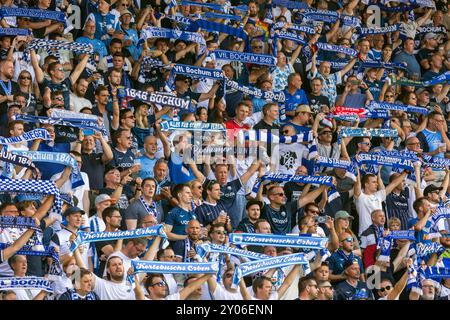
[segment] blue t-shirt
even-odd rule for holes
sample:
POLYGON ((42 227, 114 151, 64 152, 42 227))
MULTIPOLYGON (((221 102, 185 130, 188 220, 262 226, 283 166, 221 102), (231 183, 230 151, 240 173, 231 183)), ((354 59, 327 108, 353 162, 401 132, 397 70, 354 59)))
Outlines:
POLYGON ((104 56, 108 55, 108 52, 106 47, 104 43, 100 40, 93 38, 95 39, 90 39, 87 37, 83 36, 76 39, 76 42, 88 44, 91 44, 93 47, 94 52, 98 53, 101 60, 104 56))
POLYGON ((140 171, 138 172, 138 176, 143 179, 154 176, 154 171, 153 173, 154 166, 157 160, 156 158, 152 159, 145 155, 143 155, 137 159, 139 162, 141 166, 140 167, 140 171))
POLYGON ((291 95, 286 88, 284 91, 285 97, 285 101, 286 111, 294 111, 297 107, 298 105, 305 104, 309 104, 308 98, 307 98, 306 94, 303 89, 298 89, 295 93, 291 95))
MULTIPOLYGON (((42 180, 49 180, 54 174, 64 171, 65 165, 47 162, 36 162, 36 166, 42 174, 42 180)), ((70 143, 55 143, 53 147, 49 146, 47 143, 41 142, 37 151, 49 152, 68 153, 70 152, 70 143)), ((28 145, 31 146, 32 142, 28 145)))
POLYGON ((353 255, 354 254, 347 255, 342 251, 344 250, 339 249, 339 250, 333 253, 328 260, 329 264, 329 268, 333 275, 339 275, 343 273, 344 269, 344 264, 350 257, 357 260, 362 274, 364 271, 362 260, 357 256, 353 255))
POLYGON ((96 13, 91 13, 87 18, 87 20, 93 20, 95 21, 96 29, 94 36, 96 39, 101 40, 106 44, 107 44, 107 40, 102 40, 102 36, 107 35, 109 29, 119 30, 120 29, 120 25, 115 15, 108 13, 104 15, 99 12, 94 12, 96 13))
POLYGON ((196 217, 195 212, 191 210, 189 211, 184 210, 180 207, 176 207, 170 211, 166 218, 165 224, 173 226, 172 231, 172 233, 174 233, 178 235, 186 235, 186 230, 185 230, 189 222, 190 221, 196 219, 196 217))
POLYGON ((183 164, 183 157, 172 151, 171 153, 170 159, 168 163, 169 172, 171 181, 175 184, 184 184, 189 182, 195 179, 195 177, 190 167, 183 164))
MULTIPOLYGON (((420 231, 415 231, 416 242, 429 243, 433 242, 430 240, 425 240, 423 237, 429 233, 425 232, 423 229, 420 231)), ((413 228, 415 224, 419 221, 419 218, 414 218, 408 221, 408 229, 409 229, 413 228)), ((429 226, 430 226, 431 222, 427 220, 426 227, 429 226)))
MULTIPOLYGON (((441 133, 437 131, 435 132, 431 131, 425 128, 422 132, 424 135, 429 148, 428 152, 432 152, 439 148, 439 145, 444 142, 441 133)), ((445 154, 441 153, 439 153, 434 156, 435 157, 443 158, 445 154)))

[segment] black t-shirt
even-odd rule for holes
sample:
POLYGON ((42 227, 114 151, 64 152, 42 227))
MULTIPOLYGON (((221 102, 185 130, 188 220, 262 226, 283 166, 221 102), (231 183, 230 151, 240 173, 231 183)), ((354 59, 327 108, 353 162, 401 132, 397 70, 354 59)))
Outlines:
POLYGON ((134 154, 131 149, 132 148, 129 149, 124 153, 115 148, 112 150, 114 158, 107 164, 115 167, 128 168, 132 167, 135 159, 134 154))
MULTIPOLYGON (((72 297, 73 292, 74 293, 73 289, 66 291, 65 293, 60 296, 58 300, 74 300, 72 297)), ((93 291, 91 291, 90 294, 92 296, 92 300, 100 300, 100 297, 93 291)), ((75 293, 76 298, 75 300, 88 300, 86 295, 84 298, 75 293)))
POLYGON ((329 99, 326 97, 322 95, 318 95, 318 96, 308 93, 307 96, 308 100, 310 103, 310 105, 312 112, 317 113, 321 111, 322 104, 323 105, 330 106, 329 99))
POLYGON ((50 92, 60 91, 62 92, 64 100, 64 107, 66 110, 70 110, 70 89, 72 86, 72 82, 70 77, 68 77, 59 83, 54 83, 50 80, 46 79, 40 84, 40 91, 43 96, 47 87, 52 91, 50 92))
POLYGON ((98 190, 104 187, 104 165, 102 159, 103 153, 95 153, 87 154, 83 153, 81 157, 82 157, 82 164, 81 171, 85 172, 89 177, 89 182, 91 190, 98 190))
POLYGON ((101 279, 103 276, 104 271, 106 264, 106 260, 100 260, 100 258, 104 253, 102 250, 105 246, 110 245, 114 248, 116 241, 114 240, 106 240, 108 241, 103 241, 95 242, 95 248, 97 255, 98 258, 100 262, 97 274, 101 279))
POLYGON ((173 63, 189 65, 194 65, 194 64, 196 60, 196 56, 192 53, 191 52, 187 53, 184 57, 179 59, 180 60, 175 60, 176 54, 177 53, 173 50, 169 50, 166 55, 169 60, 173 63))
MULTIPOLYGON (((20 92, 20 88, 16 82, 11 80, 6 82, 0 80, 0 95, 4 96, 7 95, 13 95, 18 92, 20 92)), ((0 104, 0 115, 1 119, 0 123, 5 126, 8 122, 7 115, 7 111, 8 101, 6 101, 0 104)))
POLYGON ((276 210, 269 205, 264 205, 261 211, 261 218, 267 220, 271 226, 271 230, 273 234, 285 234, 290 233, 292 229, 291 224, 292 226, 292 213, 297 211, 298 201, 292 201, 286 203, 286 205, 281 206, 280 210, 276 210))

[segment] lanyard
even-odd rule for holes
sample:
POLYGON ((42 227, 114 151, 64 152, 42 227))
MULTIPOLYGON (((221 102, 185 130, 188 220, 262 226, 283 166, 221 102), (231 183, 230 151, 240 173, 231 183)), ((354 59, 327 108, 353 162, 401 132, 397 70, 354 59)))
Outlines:
POLYGON ((0 84, 4 91, 7 96, 11 95, 12 87, 11 81, 9 79, 8 82, 8 88, 6 88, 6 87, 3 80, 2 81, 1 79, 0 84))

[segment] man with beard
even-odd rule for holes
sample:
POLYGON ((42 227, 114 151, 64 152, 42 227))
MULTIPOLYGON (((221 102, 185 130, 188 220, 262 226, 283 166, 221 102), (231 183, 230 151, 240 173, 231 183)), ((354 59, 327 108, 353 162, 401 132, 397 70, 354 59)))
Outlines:
POLYGON ((69 111, 70 107, 70 89, 72 86, 78 79, 85 68, 89 59, 90 55, 86 54, 84 55, 80 55, 80 61, 75 68, 69 77, 65 78, 63 66, 58 62, 50 63, 48 67, 48 73, 50 77, 50 80, 46 79, 42 70, 39 65, 35 51, 31 49, 31 62, 36 76, 36 80, 40 87, 43 98, 44 104, 47 108, 51 106, 51 93, 58 90, 62 92, 64 99, 64 108, 69 111))
MULTIPOLYGON (((92 278, 92 286, 93 290, 100 298, 100 300, 136 300, 135 293, 130 288, 124 280, 126 277, 122 258, 118 256, 114 256, 107 260, 106 265, 106 279, 102 279, 94 274, 92 278)), ((77 265, 81 268, 85 268, 80 258, 78 248, 73 252, 77 260, 77 265)))
POLYGON ((234 269, 227 269, 224 273, 222 279, 222 283, 218 283, 215 277, 209 278, 207 283, 212 296, 216 300, 244 300, 241 294, 237 288, 235 289, 232 288, 232 281, 234 274, 234 269))
POLYGON ((8 121, 7 118, 7 110, 8 102, 12 102, 14 100, 13 95, 18 92, 20 92, 20 88, 16 82, 12 80, 14 73, 14 65, 12 61, 6 60, 2 60, 0 63, 0 113, 1 115, 0 122, 2 125, 6 125, 8 121))
POLYGON ((80 112, 81 108, 87 107, 92 108, 92 104, 89 100, 85 98, 85 95, 89 85, 89 82, 84 78, 79 78, 76 82, 74 86, 74 91, 70 93, 70 109, 71 111, 80 112))
POLYGON ((155 194, 156 188, 156 182, 153 178, 149 177, 144 179, 141 184, 142 194, 139 199, 135 201, 129 206, 125 212, 125 220, 128 230, 132 230, 136 229, 138 221, 142 221, 143 217, 150 214, 157 218, 159 224, 162 220, 162 215, 158 213, 156 203, 153 198, 155 194))
MULTIPOLYGON (((99 276, 103 275, 107 258, 114 252, 117 251, 116 244, 116 240, 106 240, 104 241, 100 241, 93 243, 96 253, 95 258, 99 257, 98 258, 98 262, 94 262, 95 272, 99 276)), ((122 217, 117 207, 110 206, 103 210, 102 214, 102 218, 105 225, 103 232, 114 232, 118 231, 121 225, 122 217)))
POLYGON ((299 296, 297 300, 316 300, 318 296, 318 292, 317 283, 313 278, 305 277, 299 280, 298 286, 299 296))
MULTIPOLYGON (((116 108, 115 99, 117 99, 117 105, 121 107, 129 107, 126 102, 125 97, 119 94, 119 87, 122 83, 122 72, 121 68, 117 69, 115 68, 110 70, 106 77, 108 83, 106 87, 108 88, 109 96, 106 108, 107 112, 119 113, 119 110, 116 108), (113 92, 117 92, 117 96, 115 97, 113 92)), ((115 123, 110 126, 114 131, 118 129, 120 123, 115 123)), ((127 87, 131 87, 131 83, 123 86, 127 87)), ((118 57, 115 61, 120 60, 118 57)))
POLYGON ((107 111, 108 100, 110 95, 108 87, 101 85, 96 88, 95 93, 95 97, 96 103, 92 110, 92 114, 102 118, 105 127, 107 131, 108 136, 110 136, 110 129, 113 128, 117 129, 119 126, 119 100, 117 96, 117 89, 113 90, 112 93, 113 113, 111 118, 108 109, 107 111))
POLYGON ((173 246, 173 250, 175 254, 182 257, 182 262, 190 262, 195 261, 199 262, 201 261, 200 257, 196 254, 196 245, 201 244, 203 240, 200 240, 201 236, 201 228, 200 224, 198 220, 190 220, 186 228, 187 237, 183 240, 176 241, 173 246))
POLYGON ((334 290, 330 282, 328 281, 319 281, 317 285, 318 292, 317 293, 317 299, 315 300, 333 300, 334 298, 334 290))
POLYGON ((346 280, 341 282, 335 287, 336 291, 337 300, 355 300, 366 299, 373 300, 373 294, 368 288, 365 282, 360 281, 361 274, 359 265, 357 260, 347 260, 344 265, 344 273, 346 280))
POLYGON ((260 219, 260 215, 261 209, 263 205, 260 201, 254 200, 249 200, 246 205, 246 209, 247 217, 243 218, 239 224, 236 229, 236 232, 251 233, 255 233, 255 223, 260 219))

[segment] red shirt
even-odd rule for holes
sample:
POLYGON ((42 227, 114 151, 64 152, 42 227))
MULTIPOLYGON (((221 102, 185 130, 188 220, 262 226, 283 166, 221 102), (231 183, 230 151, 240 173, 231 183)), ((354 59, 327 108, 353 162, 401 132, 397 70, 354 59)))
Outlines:
POLYGON ((243 129, 247 130, 251 128, 250 127, 248 124, 243 124, 241 125, 236 122, 235 118, 234 118, 225 122, 226 127, 227 131, 227 135, 229 138, 229 139, 233 138, 237 138, 238 136, 239 131, 243 129))

